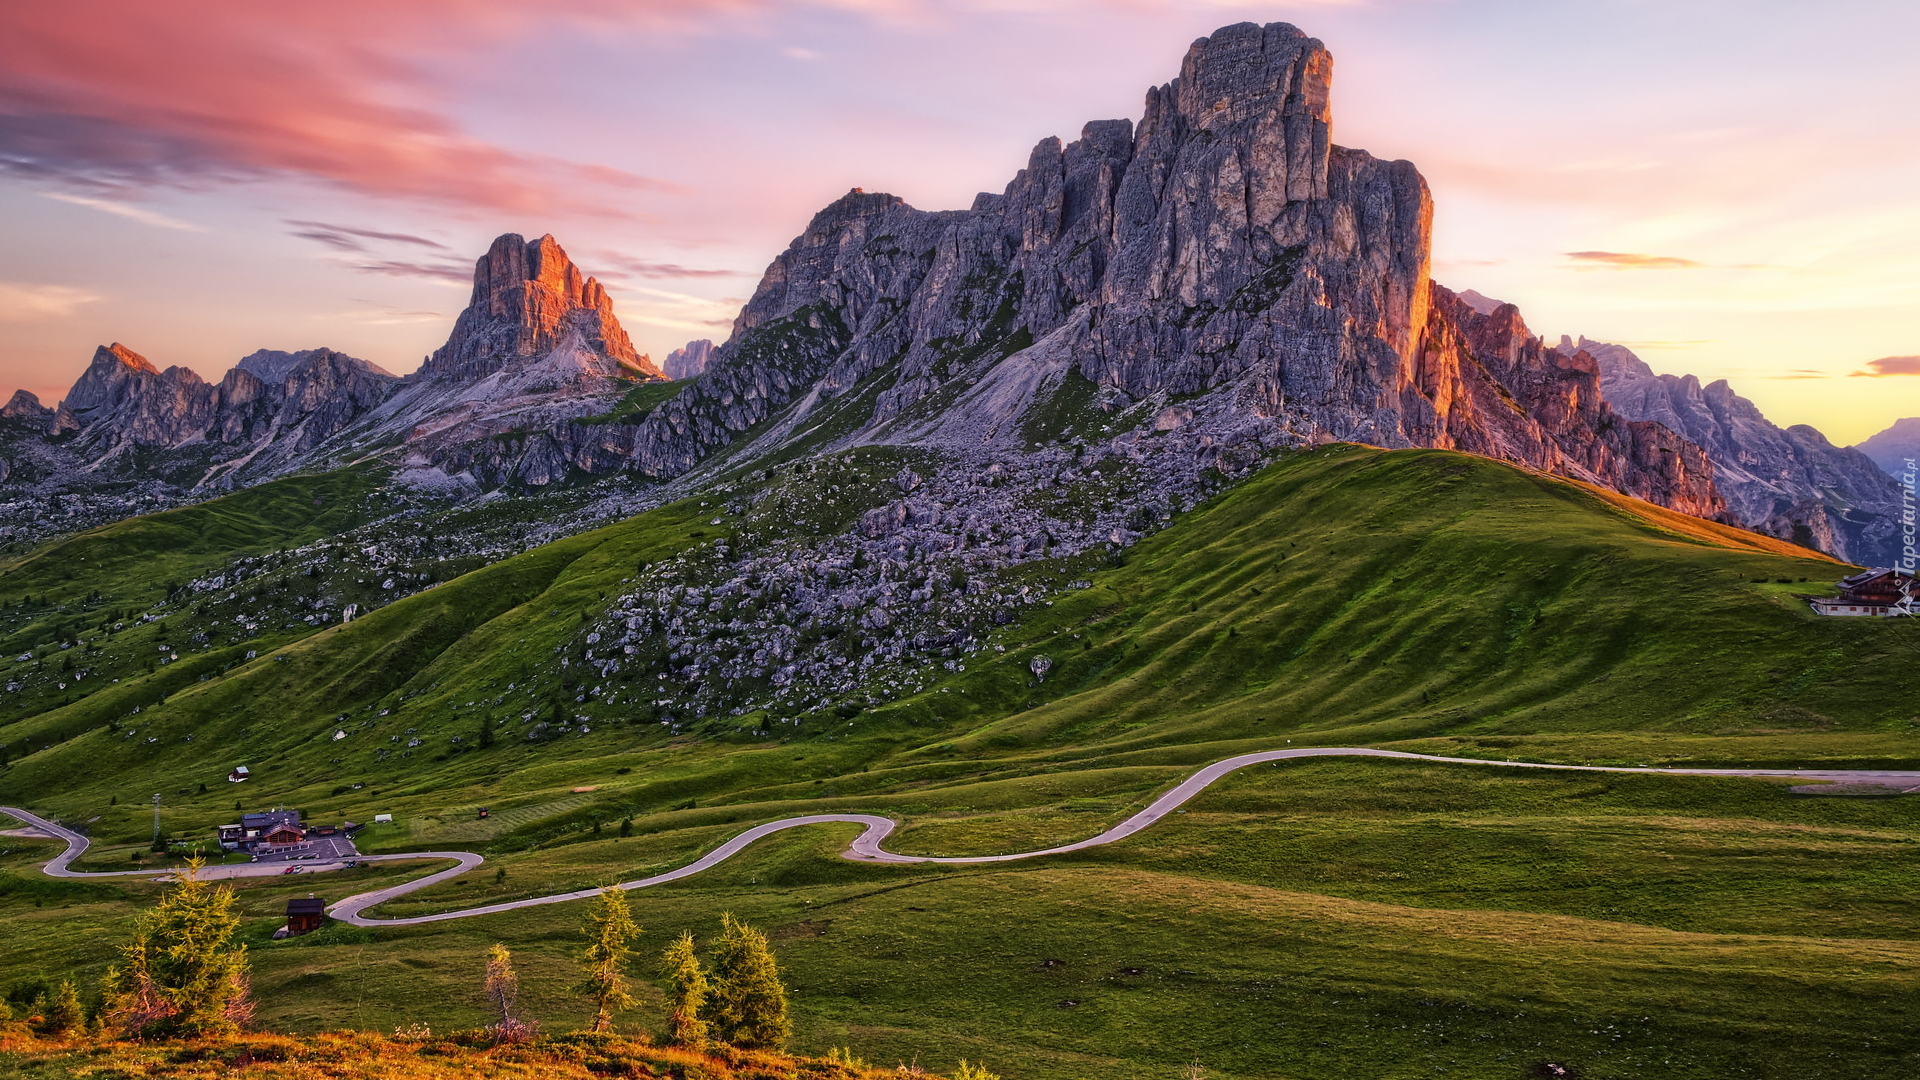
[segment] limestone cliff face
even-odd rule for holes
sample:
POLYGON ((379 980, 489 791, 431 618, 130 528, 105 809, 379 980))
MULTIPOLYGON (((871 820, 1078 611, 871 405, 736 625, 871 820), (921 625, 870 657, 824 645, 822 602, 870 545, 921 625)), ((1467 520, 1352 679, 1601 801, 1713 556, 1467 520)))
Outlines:
POLYGON ((663 365, 663 371, 667 378, 674 380, 693 378, 704 372, 713 355, 714 345, 710 339, 701 339, 689 342, 683 348, 670 351, 663 365))
MULTIPOLYGON (((868 438, 905 426, 1009 365, 1053 365, 1061 358, 1099 389, 1104 406, 1199 395, 1239 416, 1305 438, 1340 438, 1392 446, 1456 447, 1599 483, 1703 516, 1724 514, 1707 457, 1672 434, 1628 422, 1605 405, 1593 360, 1561 357, 1530 334, 1511 308, 1481 315, 1429 280, 1431 199, 1416 168, 1332 144, 1329 107, 1331 59, 1320 43, 1287 24, 1237 24, 1194 43, 1175 81, 1149 91, 1142 121, 1094 121, 1070 144, 1044 139, 1003 193, 980 195, 968 211, 921 212, 888 195, 854 191, 821 211, 768 270, 702 379, 633 428, 601 431, 568 448, 584 466, 673 475, 783 409, 797 416, 858 386, 873 386, 868 438)), ((1006 437, 1038 391, 994 396, 1002 415, 970 414, 982 438, 1006 437)))
POLYGON ((341 436, 347 442, 402 440, 413 463, 472 475, 489 485, 513 482, 537 486, 565 478, 572 470, 601 471, 572 432, 578 421, 610 411, 636 383, 666 378, 647 356, 637 353, 614 313, 606 291, 595 279, 583 276, 550 234, 532 242, 507 233, 477 262, 470 304, 458 317, 447 343, 406 379, 401 390, 341 436))
POLYGON ((1696 377, 1658 374, 1624 346, 1563 337, 1556 351, 1563 356, 1586 355, 1597 361, 1606 398, 1619 413, 1636 421, 1655 423, 1698 445, 1713 462, 1716 481, 1734 515, 1747 526, 1857 562, 1887 566, 1894 550, 1900 492, 1894 482, 1859 449, 1835 447, 1815 428, 1799 425, 1783 429, 1769 421, 1751 401, 1737 395, 1724 379, 1703 386, 1696 377))
POLYGON ((496 238, 487 254, 477 261, 470 303, 457 320, 447 344, 427 359, 420 372, 424 380, 476 381, 517 361, 526 361, 571 346, 592 359, 594 374, 615 377, 625 374, 656 379, 662 374, 650 359, 637 353, 613 312, 610 299, 597 280, 584 276, 550 234, 530 242, 513 233, 496 238))

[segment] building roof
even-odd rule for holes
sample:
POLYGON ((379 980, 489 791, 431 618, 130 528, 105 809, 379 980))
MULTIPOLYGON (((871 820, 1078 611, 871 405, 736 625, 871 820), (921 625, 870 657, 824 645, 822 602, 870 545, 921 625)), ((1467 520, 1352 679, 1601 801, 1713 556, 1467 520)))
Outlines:
POLYGON ((1872 582, 1884 577, 1892 577, 1896 583, 1902 580, 1912 580, 1904 573, 1892 568, 1881 567, 1864 570, 1841 580, 1840 587, 1845 588, 1854 588, 1867 583, 1872 582))
POLYGON ((241 815, 241 823, 244 828, 265 830, 278 825, 288 825, 296 828, 300 827, 300 813, 296 810, 275 810, 266 812, 241 815))
POLYGON ((290 915, 310 914, 315 915, 324 914, 325 902, 317 898, 309 897, 288 899, 286 913, 290 915))

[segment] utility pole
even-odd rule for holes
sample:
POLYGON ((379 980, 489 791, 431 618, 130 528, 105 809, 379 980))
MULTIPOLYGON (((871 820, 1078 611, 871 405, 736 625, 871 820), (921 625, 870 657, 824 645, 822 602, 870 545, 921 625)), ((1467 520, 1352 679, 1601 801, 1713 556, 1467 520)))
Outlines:
POLYGON ((152 796, 153 814, 153 842, 157 846, 161 839, 161 824, 160 819, 161 793, 156 793, 152 796))

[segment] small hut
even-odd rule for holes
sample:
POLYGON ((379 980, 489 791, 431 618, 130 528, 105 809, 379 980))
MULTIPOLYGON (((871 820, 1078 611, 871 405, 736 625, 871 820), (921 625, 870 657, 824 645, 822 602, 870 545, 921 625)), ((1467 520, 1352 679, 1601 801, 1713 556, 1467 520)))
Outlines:
POLYGON ((310 895, 305 898, 294 898, 287 901, 286 916, 286 929, 288 936, 298 936, 319 928, 326 921, 324 901, 310 895))

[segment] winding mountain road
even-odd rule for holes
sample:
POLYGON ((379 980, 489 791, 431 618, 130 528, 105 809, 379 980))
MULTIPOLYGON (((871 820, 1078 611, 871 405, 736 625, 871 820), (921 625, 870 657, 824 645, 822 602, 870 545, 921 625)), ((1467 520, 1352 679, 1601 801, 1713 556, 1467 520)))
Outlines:
MULTIPOLYGON (((1109 844, 1139 832, 1174 811, 1220 779, 1240 769, 1260 764, 1313 757, 1376 757, 1451 764, 1565 771, 1756 778, 1772 777, 1884 787, 1897 792, 1920 791, 1920 771, 1785 769, 1733 769, 1590 766, 1447 757, 1378 749, 1329 747, 1284 749, 1237 755, 1203 767, 1142 809, 1111 828, 1078 842, 1033 851, 989 856, 940 857, 904 855, 886 851, 880 845, 898 825, 893 819, 870 814, 823 814, 792 817, 751 827, 689 864, 661 874, 617 885, 624 890, 640 889, 694 876, 731 858, 760 839, 784 830, 818 824, 843 823, 866 826, 842 854, 846 858, 865 862, 965 864, 1008 862, 1071 852, 1109 844)), ((593 897, 596 888, 404 918, 371 918, 364 913, 373 907, 475 869, 485 861, 481 855, 467 852, 417 852, 360 856, 360 863, 428 859, 453 859, 457 865, 424 877, 344 899, 327 908, 330 917, 361 927, 410 926, 491 914, 593 897)), ((0 812, 25 822, 38 831, 67 844, 67 848, 43 867, 50 876, 66 878, 170 876, 174 870, 74 871, 69 867, 88 847, 87 837, 19 808, 0 806, 0 812)), ((283 872, 280 864, 249 864, 207 869, 208 877, 272 876, 283 872)), ((315 863, 309 871, 340 869, 344 863, 315 863)))

